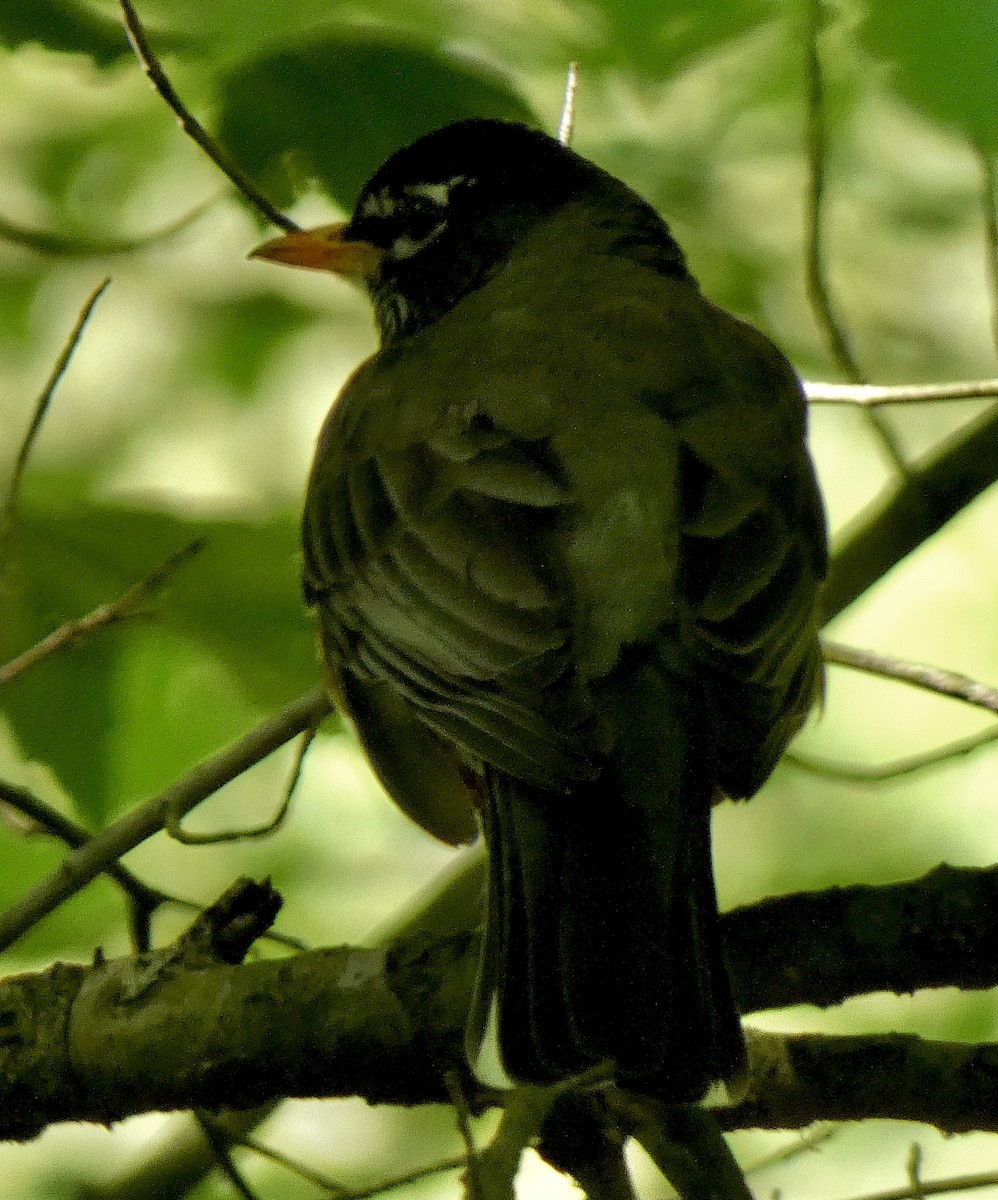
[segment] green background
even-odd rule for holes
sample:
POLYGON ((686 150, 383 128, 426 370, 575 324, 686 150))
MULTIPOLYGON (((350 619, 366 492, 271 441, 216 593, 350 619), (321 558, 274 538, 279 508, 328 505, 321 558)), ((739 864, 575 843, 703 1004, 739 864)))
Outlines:
MULTIPOLYGON (((36 398, 84 299, 106 274, 112 277, 45 423, 24 484, 14 557, 0 600, 0 649, 7 658, 56 626, 114 598, 194 536, 209 540, 146 615, 51 660, 0 695, 0 771, 96 829, 317 680, 311 632, 298 592, 297 508, 316 430, 333 394, 375 341, 365 300, 337 280, 274 270, 244 257, 267 229, 181 131, 140 72, 112 4, 17 0, 0 8, 0 465, 7 473, 36 398), (205 205, 179 232, 158 234, 205 205)), ((709 296, 767 330, 809 379, 840 379, 805 294, 809 5, 785 0, 712 4, 569 0, 372 2, 147 0, 139 11, 179 93, 268 193, 303 223, 335 219, 387 153, 426 129, 470 113, 524 117, 556 130, 566 62, 581 62, 574 146, 628 181, 666 215, 709 296)), ((833 292, 865 376, 885 384, 996 375, 980 157, 998 149, 995 11, 990 3, 880 0, 821 7, 829 197, 825 250, 833 292)), ((725 906, 800 888, 913 878, 940 861, 982 865, 998 859, 994 756, 983 753, 888 786, 832 784, 787 763, 750 807, 724 807, 716 817, 719 890, 725 906)), ((270 874, 287 899, 280 928, 320 945, 367 938, 449 863, 451 855, 407 824, 379 793, 345 733, 330 728, 312 753, 288 824, 270 841, 192 849, 158 836, 127 859, 149 881, 207 902, 238 873, 270 874)), ((996 502, 990 492, 856 604, 832 629, 838 639, 998 680, 996 502)), ((270 1143, 353 1185, 459 1150, 448 1111, 397 1112, 344 1102, 288 1104, 262 1131, 270 1143)), ((998 1166, 998 1140, 885 1123, 841 1129, 827 1144, 751 1180, 761 1194, 847 1196, 903 1184, 909 1143, 924 1144, 926 1178, 998 1166)), ((987 726, 984 715, 889 684, 832 671, 826 708, 797 749, 844 763, 886 762, 987 726)), ((110 1130, 60 1126, 27 1146, 0 1148, 0 1174, 10 1198, 74 1196, 128 1172, 169 1123, 155 1114, 110 1130)), ((778 1013, 757 1022, 774 1028, 861 1032, 895 1028, 968 1041, 996 1037, 993 995, 932 992, 909 998, 865 997, 831 1011, 778 1013)), ((864 414, 843 407, 815 407, 811 438, 836 536, 892 479, 864 414)), ((1 959, 6 973, 128 948, 120 897, 100 881, 43 923, 1 959)), ((278 804, 292 756, 286 750, 212 800, 190 820, 198 830, 258 823, 278 804)), ((977 413, 982 401, 894 409, 887 418, 904 453, 918 459, 977 413)), ((59 862, 59 847, 0 825, 0 901, 10 901, 59 862)), ((309 1197, 317 1189, 251 1157, 247 1173, 266 1197, 309 1197)), ((746 1165, 793 1136, 746 1133, 732 1139, 746 1165)), ((523 1182, 529 1196, 554 1195, 569 1185, 535 1162, 523 1182)), ((156 939, 169 939, 186 920, 180 911, 157 918, 156 939)), ((456 1194, 454 1177, 410 1189, 456 1194)), ((209 1181, 198 1197, 231 1194, 209 1181)))

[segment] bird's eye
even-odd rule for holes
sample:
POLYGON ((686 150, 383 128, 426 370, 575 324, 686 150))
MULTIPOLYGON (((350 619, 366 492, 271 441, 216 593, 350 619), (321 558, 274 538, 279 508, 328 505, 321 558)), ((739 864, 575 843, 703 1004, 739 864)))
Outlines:
POLYGON ((442 233, 447 224, 446 215, 446 206, 408 196, 396 211, 396 219, 402 231, 391 243, 390 252, 395 259, 406 259, 412 257, 442 233))

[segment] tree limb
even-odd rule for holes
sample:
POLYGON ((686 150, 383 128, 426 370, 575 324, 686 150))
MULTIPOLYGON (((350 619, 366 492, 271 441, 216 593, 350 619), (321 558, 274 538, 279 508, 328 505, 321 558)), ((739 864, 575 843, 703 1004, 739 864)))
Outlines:
POLYGON ((998 479, 998 406, 991 407, 928 462, 911 468, 911 478, 861 514, 844 533, 832 558, 831 569, 823 591, 823 608, 827 621, 837 615, 998 479))
MULTIPOLYGON (((373 1103, 417 1104, 447 1101, 445 1075, 462 1064, 462 1033, 477 950, 475 935, 459 932, 435 941, 419 934, 388 949, 336 948, 238 966, 218 964, 219 950, 198 956, 189 949, 81 966, 57 965, 45 972, 8 979, 0 988, 0 1137, 27 1139, 55 1120, 114 1121, 136 1112, 182 1108, 248 1108, 284 1096, 360 1096, 373 1103)), ((858 992, 938 986, 984 987, 998 985, 998 870, 939 868, 918 881, 881 888, 851 888, 774 899, 727 915, 724 927, 736 992, 744 1012, 808 1001, 826 1006, 858 992)), ((719 1113, 725 1127, 799 1127, 819 1119, 903 1118, 931 1123, 946 1131, 998 1129, 998 1045, 966 1046, 899 1036, 837 1038, 751 1036, 749 1094, 744 1104, 719 1113)), ((500 1101, 500 1094, 464 1081, 471 1109, 500 1101)))

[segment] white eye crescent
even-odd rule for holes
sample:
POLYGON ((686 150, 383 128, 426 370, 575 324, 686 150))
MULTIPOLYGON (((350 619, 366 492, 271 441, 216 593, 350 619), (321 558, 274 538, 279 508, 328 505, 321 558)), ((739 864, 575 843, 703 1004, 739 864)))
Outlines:
POLYGON ((458 175, 443 181, 428 183, 416 183, 403 188, 404 194, 423 199, 440 207, 444 207, 449 203, 450 193, 455 186, 468 180, 466 176, 458 175))
POLYGON ((446 226, 446 221, 441 221, 419 240, 408 234, 403 234, 394 240, 391 246, 390 255, 397 260, 402 260, 413 256, 440 235, 446 226))

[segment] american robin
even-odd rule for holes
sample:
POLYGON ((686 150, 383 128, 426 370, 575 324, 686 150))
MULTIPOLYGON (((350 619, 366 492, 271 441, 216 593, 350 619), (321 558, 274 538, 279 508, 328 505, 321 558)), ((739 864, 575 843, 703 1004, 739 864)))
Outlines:
POLYGON ((703 297, 664 221, 626 185, 544 134, 504 121, 468 120, 438 130, 394 154, 368 181, 350 221, 274 239, 255 256, 353 277, 366 286, 382 342, 341 391, 319 436, 303 517, 305 597, 316 609, 329 684, 390 796, 425 829, 451 843, 485 836, 490 874, 484 940, 467 1038, 470 1061, 481 1075, 545 1084, 604 1063, 621 1083, 676 1102, 700 1100, 718 1083, 734 1095, 745 1068, 744 1041, 721 950, 710 846, 711 802, 755 793, 803 722, 822 686, 815 604, 827 554, 823 511, 805 441, 805 399, 792 367, 767 338, 703 297))

